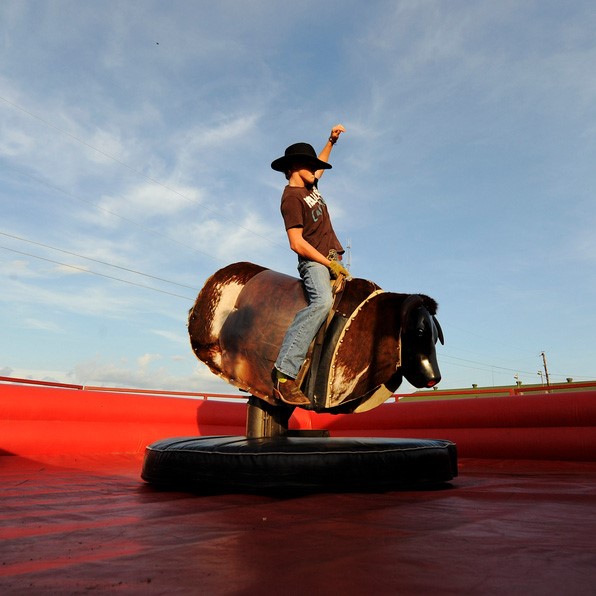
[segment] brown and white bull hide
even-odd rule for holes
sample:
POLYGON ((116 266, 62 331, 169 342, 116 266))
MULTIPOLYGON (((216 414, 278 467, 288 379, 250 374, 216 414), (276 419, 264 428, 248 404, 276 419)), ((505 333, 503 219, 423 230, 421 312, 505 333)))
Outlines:
MULTIPOLYGON (((400 385, 403 374, 408 377, 402 366, 402 336, 405 332, 407 321, 417 319, 417 327, 429 326, 433 334, 430 367, 425 355, 409 358, 417 369, 416 378, 426 387, 440 378, 434 355, 436 303, 426 296, 399 294, 383 291, 374 283, 361 279, 354 279, 347 283, 328 327, 317 359, 303 383, 303 389, 311 400, 313 409, 351 412, 367 410, 385 401, 400 385)), ((208 279, 189 314, 188 328, 193 351, 212 371, 233 385, 272 404, 280 404, 273 397, 271 372, 284 336, 296 313, 308 303, 300 280, 250 263, 235 263, 218 271, 208 279)), ((410 334, 420 335, 420 329, 414 329, 410 334)))

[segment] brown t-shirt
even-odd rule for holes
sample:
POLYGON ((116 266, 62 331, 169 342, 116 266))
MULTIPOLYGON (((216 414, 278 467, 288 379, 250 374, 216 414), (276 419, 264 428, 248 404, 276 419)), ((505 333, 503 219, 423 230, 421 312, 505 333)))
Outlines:
POLYGON ((333 229, 326 204, 315 185, 311 188, 286 186, 282 195, 281 204, 281 211, 286 230, 296 227, 302 227, 304 239, 326 257, 331 249, 342 255, 344 251, 333 229))

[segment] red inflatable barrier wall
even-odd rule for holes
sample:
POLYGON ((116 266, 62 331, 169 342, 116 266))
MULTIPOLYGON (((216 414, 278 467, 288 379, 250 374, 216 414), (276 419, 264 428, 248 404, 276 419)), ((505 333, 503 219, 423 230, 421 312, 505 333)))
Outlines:
POLYGON ((0 451, 19 455, 89 453, 131 453, 142 452, 147 444, 164 437, 230 434, 245 434, 246 414, 243 403, 229 403, 221 401, 93 391, 46 387, 11 385, 0 385, 0 451))
POLYGON ((335 417, 329 414, 319 415, 313 420, 313 428, 328 428, 332 435, 349 436, 366 430, 373 436, 434 438, 449 439, 457 444, 460 457, 568 460, 596 461, 596 391, 549 393, 486 398, 394 403, 385 405, 366 413, 350 416, 335 417))
MULTIPOLYGON (((596 390, 417 402, 398 402, 386 404, 366 413, 347 415, 318 414, 298 409, 290 419, 290 429, 328 429, 333 436, 407 437, 449 439, 457 444, 460 457, 596 461, 596 390)), ((85 390, 75 388, 12 384, 0 384, 0 453, 22 455, 96 453, 141 453, 149 443, 166 437, 232 434, 245 435, 246 405, 240 400, 196 399, 149 394, 130 393, 123 390, 85 390)))

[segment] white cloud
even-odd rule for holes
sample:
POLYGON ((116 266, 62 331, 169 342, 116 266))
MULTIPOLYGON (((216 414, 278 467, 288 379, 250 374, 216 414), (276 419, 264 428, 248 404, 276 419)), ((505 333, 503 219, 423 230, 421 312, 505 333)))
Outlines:
MULTIPOLYGON (((254 131, 259 119, 259 115, 255 113, 224 118, 223 120, 212 125, 200 125, 189 131, 185 138, 184 144, 192 151, 205 148, 214 150, 224 145, 236 142, 240 140, 248 138, 254 131)), ((217 159, 218 156, 212 156, 217 159)))
POLYGON ((5 286, 0 294, 0 303, 11 304, 18 304, 22 307, 27 305, 51 310, 51 312, 68 312, 99 317, 109 317, 122 318, 139 310, 139 306, 148 298, 141 293, 136 293, 128 295, 122 291, 114 292, 109 286, 93 284, 88 287, 78 287, 74 292, 72 288, 64 287, 57 289, 27 283, 19 280, 15 280, 5 286))
POLYGON ((76 384, 70 372, 63 370, 58 370, 48 369, 42 366, 29 368, 16 366, 12 367, 6 367, 1 370, 9 371, 9 374, 5 375, 14 379, 39 380, 56 383, 76 384))
POLYGON ((54 270, 60 275, 80 275, 88 273, 89 269, 83 265, 75 265, 61 264, 56 266, 54 270))
POLYGON ((30 318, 25 318, 23 322, 25 328, 35 330, 42 331, 46 331, 54 333, 62 333, 65 331, 55 323, 45 320, 41 320, 30 318))
POLYGON ((138 368, 143 371, 147 370, 153 362, 156 362, 162 360, 162 356, 159 354, 144 354, 138 357, 137 360, 138 368))
MULTIPOLYGON (((2 267, 3 275, 7 278, 14 280, 18 280, 24 278, 37 278, 42 275, 32 267, 30 259, 17 258, 19 259, 10 259, 4 262, 2 267)), ((6 255, 10 254, 0 250, 0 254, 6 255)), ((0 299, 1 301, 1 294, 0 299)))
POLYGON ((33 136, 26 134, 23 130, 10 129, 9 130, 5 123, 0 124, 0 155, 8 157, 15 157, 27 153, 32 150, 35 142, 33 136))
POLYGON ((166 330, 159 330, 155 329, 150 332, 180 346, 189 347, 189 339, 187 333, 178 333, 166 330))
POLYGON ((141 223, 152 217, 170 217, 179 214, 200 201, 202 192, 198 189, 188 186, 166 183, 141 182, 129 188, 121 190, 118 196, 105 196, 101 199, 100 207, 105 210, 141 223))
POLYGON ((98 129, 86 136, 86 143, 97 150, 90 153, 90 159, 98 163, 106 163, 112 166, 115 160, 126 162, 131 158, 128 144, 122 139, 120 130, 112 131, 104 129, 98 129))
POLYGON ((242 213, 237 213, 236 218, 237 223, 211 217, 200 221, 185 222, 180 228, 182 236, 187 238, 197 249, 213 255, 222 263, 228 263, 243 260, 256 260, 272 253, 289 251, 287 243, 281 236, 282 227, 281 220, 275 219, 272 223, 271 218, 266 219, 255 213, 248 213, 243 218, 242 213))
POLYGON ((125 361, 112 361, 99 357, 84 361, 76 364, 72 373, 72 382, 84 385, 88 385, 154 389, 165 389, 176 391, 226 393, 234 395, 239 395, 237 390, 214 375, 201 363, 197 362, 196 368, 186 375, 172 372, 165 366, 155 367, 151 365, 160 360, 156 355, 142 355, 137 360, 137 366, 132 366, 125 361))

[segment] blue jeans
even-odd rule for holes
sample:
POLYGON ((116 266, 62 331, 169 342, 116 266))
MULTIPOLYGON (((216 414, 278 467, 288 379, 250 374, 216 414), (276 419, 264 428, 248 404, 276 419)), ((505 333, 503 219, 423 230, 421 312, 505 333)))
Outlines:
POLYGON ((310 345, 317 332, 327 317, 333 305, 333 298, 328 268, 322 264, 299 257, 298 270, 304 284, 309 304, 297 313, 285 336, 275 365, 276 369, 289 377, 296 378, 305 359, 310 345))

